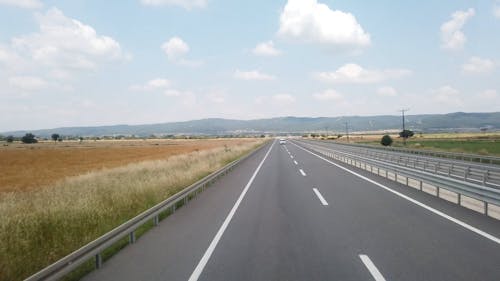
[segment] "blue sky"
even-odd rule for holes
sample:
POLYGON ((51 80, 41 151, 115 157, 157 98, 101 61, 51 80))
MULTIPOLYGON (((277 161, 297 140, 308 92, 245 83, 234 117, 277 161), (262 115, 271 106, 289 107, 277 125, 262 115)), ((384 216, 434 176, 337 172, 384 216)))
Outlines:
POLYGON ((80 1, 0 0, 0 131, 71 126, 156 123, 213 117, 246 119, 288 116, 395 115, 400 108, 410 108, 410 114, 456 112, 487 112, 500 110, 500 1, 367 1, 299 0, 277 1, 181 0, 80 1))

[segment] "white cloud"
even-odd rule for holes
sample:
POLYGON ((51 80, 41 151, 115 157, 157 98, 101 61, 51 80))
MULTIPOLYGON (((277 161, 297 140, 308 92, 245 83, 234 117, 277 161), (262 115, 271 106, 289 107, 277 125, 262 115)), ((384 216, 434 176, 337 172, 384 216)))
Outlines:
POLYGON ((176 97, 181 96, 184 94, 180 91, 175 89, 167 89, 162 93, 166 96, 169 97, 176 97))
POLYGON ((218 104, 221 104, 226 102, 226 98, 225 98, 224 94, 220 93, 210 93, 206 95, 207 98, 210 102, 218 104))
POLYGON ((280 25, 278 33, 281 37, 309 43, 317 43, 335 47, 364 47, 370 45, 370 35, 366 33, 353 15, 339 10, 332 10, 327 5, 317 2, 317 0, 288 0, 280 16, 280 25))
POLYGON ((122 51, 120 45, 113 38, 106 36, 98 35, 92 27, 84 24, 77 20, 66 17, 61 11, 56 8, 51 8, 44 14, 37 14, 36 19, 39 25, 40 31, 37 33, 13 38, 11 49, 21 57, 31 60, 37 66, 44 66, 60 71, 68 71, 78 69, 93 69, 103 62, 123 59, 127 57, 122 51))
POLYGON ((475 10, 471 8, 466 11, 458 11, 454 12, 451 16, 451 20, 446 22, 441 25, 441 47, 444 49, 454 50, 458 49, 462 49, 466 41, 466 36, 461 30, 468 20, 475 15, 475 10))
POLYGON ((315 74, 316 78, 320 80, 325 82, 338 83, 375 83, 387 80, 392 79, 400 78, 411 74, 411 71, 406 69, 397 69, 375 70, 369 70, 365 69, 359 65, 350 63, 343 66, 339 68, 333 72, 320 72, 315 74))
POLYGON ((263 73, 260 72, 256 70, 250 71, 244 71, 236 70, 233 75, 234 78, 244 80, 275 80, 276 78, 275 76, 263 73))
POLYGON ((168 79, 160 78, 156 78, 151 80, 142 85, 134 85, 130 86, 130 90, 137 91, 149 91, 162 90, 166 89, 170 87, 171 83, 168 79))
POLYGON ((477 96, 482 99, 496 99, 498 96, 498 92, 496 90, 492 89, 489 89, 482 92, 477 96))
POLYGON ((380 96, 393 97, 398 95, 397 91, 392 87, 388 86, 384 86, 377 89, 377 94, 380 96))
POLYGON ((336 91, 332 89, 328 89, 320 93, 317 93, 313 94, 313 97, 318 100, 323 101, 340 101, 344 99, 343 95, 336 91))
POLYGON ((33 76, 17 76, 13 77, 10 77, 8 80, 10 85, 14 87, 15 88, 25 91, 36 91, 44 89, 48 87, 48 83, 43 79, 39 77, 33 76))
POLYGON ((30 9, 37 9, 43 7, 43 3, 41 1, 37 0, 0 0, 0 5, 4 5, 13 6, 21 8, 30 9))
POLYGON ((181 38, 177 37, 173 37, 169 39, 169 40, 162 44, 161 48, 163 49, 167 56, 169 60, 175 61, 183 57, 184 55, 188 53, 190 49, 187 43, 184 42, 181 38))
POLYGON ((493 14, 496 18, 500 19, 500 2, 496 1, 498 2, 494 5, 493 10, 493 14))
POLYGON ((468 62, 462 65, 462 71, 465 73, 489 73, 493 71, 495 67, 495 63, 492 60, 480 58, 481 57, 472 56, 474 57, 469 58, 468 62))
POLYGON ((456 89, 448 85, 439 88, 431 91, 434 96, 433 97, 434 101, 441 104, 449 106, 463 106, 464 102, 460 96, 460 92, 456 89))
POLYGON ((173 88, 170 80, 163 78, 156 78, 148 81, 143 84, 137 84, 129 86, 129 90, 133 91, 150 92, 160 93, 167 97, 180 97, 182 104, 192 104, 196 102, 196 97, 193 93, 189 91, 185 91, 173 88))
POLYGON ((167 41, 162 44, 161 48, 163 49, 169 60, 183 66, 192 67, 197 67, 203 64, 203 61, 189 60, 184 58, 187 53, 189 53, 190 49, 189 45, 179 37, 172 37, 167 41))
POLYGON ((273 101, 278 104, 282 104, 286 103, 287 104, 293 103, 297 100, 292 95, 286 94, 276 94, 278 95, 273 95, 272 98, 273 101))
POLYGON ((162 6, 164 5, 179 6, 189 10, 193 8, 201 8, 206 7, 208 1, 206 0, 141 0, 142 5, 153 6, 162 6))
POLYGON ((258 44, 252 51, 254 55, 261 56, 277 56, 281 54, 281 51, 275 48, 274 45, 273 41, 266 41, 268 42, 263 42, 258 44))

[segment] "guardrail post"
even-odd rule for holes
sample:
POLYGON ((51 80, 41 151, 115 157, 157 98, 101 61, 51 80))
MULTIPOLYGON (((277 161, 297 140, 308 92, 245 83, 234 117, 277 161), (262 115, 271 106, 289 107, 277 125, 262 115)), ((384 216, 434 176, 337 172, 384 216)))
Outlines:
POLYGON ((157 215, 153 217, 153 224, 154 226, 158 226, 159 224, 159 216, 157 215))
POLYGON ((453 164, 451 164, 448 170, 448 176, 451 176, 451 172, 453 168, 453 164))
POLYGON ((421 180, 419 183, 419 190, 422 191, 423 189, 423 183, 421 180))
POLYGON ((439 186, 436 186, 436 196, 439 197, 440 195, 440 190, 439 186))
POLYGON ((470 171, 470 167, 468 167, 465 169, 464 176, 464 182, 466 180, 468 175, 470 171))
POLYGON ((410 185, 409 184, 409 180, 407 175, 405 182, 406 182, 406 186, 410 185))
POLYGON ((99 253, 95 255, 95 268, 98 269, 102 267, 102 257, 100 253, 99 253))
POLYGON ((489 203, 485 201, 484 204, 484 213, 487 217, 489 215, 488 212, 488 207, 489 203))
POLYGON ((486 182, 489 175, 489 170, 485 170, 487 171, 483 174, 483 178, 482 182, 483 186, 486 185, 486 182))
POLYGON ((135 235, 135 231, 133 231, 129 233, 129 244, 131 244, 135 243, 136 239, 135 235))
POLYGON ((461 194, 459 193, 457 193, 457 202, 458 200, 457 204, 460 205, 461 205, 461 194))

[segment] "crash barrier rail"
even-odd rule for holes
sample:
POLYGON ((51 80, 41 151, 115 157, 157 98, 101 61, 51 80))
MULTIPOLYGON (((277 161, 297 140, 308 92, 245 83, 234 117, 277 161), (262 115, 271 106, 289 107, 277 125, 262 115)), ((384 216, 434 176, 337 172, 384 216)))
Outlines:
MULTIPOLYGON (((413 149, 394 147, 377 146, 373 145, 365 144, 357 144, 349 143, 333 142, 336 144, 355 147, 362 147, 366 148, 405 153, 428 156, 453 159, 472 162, 486 163, 500 165, 500 157, 473 154, 463 153, 446 152, 442 151, 436 151, 421 149, 413 149)), ((327 143, 332 143, 332 141, 320 141, 327 143)))
POLYGON ((168 211, 174 212, 179 205, 183 205, 200 193, 222 176, 226 174, 241 162, 255 154, 263 148, 266 142, 245 156, 230 163, 179 192, 138 215, 86 245, 36 273, 24 281, 47 280, 58 280, 74 270, 79 266, 93 258, 95 259, 95 269, 101 268, 103 260, 101 253, 115 243, 128 236, 129 240, 129 244, 135 243, 136 239, 135 232, 138 228, 151 221, 152 221, 154 226, 158 226, 160 219, 160 215, 168 211))
POLYGON ((478 183, 490 187, 500 189, 500 167, 493 165, 476 164, 468 162, 432 157, 397 153, 360 146, 351 146, 339 145, 336 143, 329 143, 319 142, 320 145, 362 156, 367 156, 374 159, 407 167, 445 176, 470 182, 478 183))
POLYGON ((392 177, 396 181, 410 186, 410 180, 416 181, 420 190, 423 190, 425 184, 435 188, 435 195, 440 197, 440 189, 444 189, 456 193, 457 196, 456 203, 462 206, 462 195, 479 201, 483 204, 481 212, 489 216, 490 203, 496 211, 500 210, 500 190, 480 185, 473 183, 455 179, 432 173, 398 165, 340 151, 331 149, 305 142, 298 142, 298 145, 308 148, 322 155, 368 171, 375 174, 388 178, 392 177))

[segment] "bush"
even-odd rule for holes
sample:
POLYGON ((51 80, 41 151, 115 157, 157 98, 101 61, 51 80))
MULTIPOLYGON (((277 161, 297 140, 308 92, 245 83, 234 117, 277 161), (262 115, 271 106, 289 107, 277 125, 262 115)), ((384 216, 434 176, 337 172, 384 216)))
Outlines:
POLYGON ((389 146, 391 145, 393 141, 392 138, 388 135, 384 135, 381 140, 381 144, 384 146, 389 146))
POLYGON ((400 132, 399 135, 401 137, 406 139, 413 136, 414 134, 414 132, 410 130, 405 129, 405 130, 400 132))
POLYGON ((30 144, 35 143, 37 143, 38 142, 34 135, 32 133, 28 133, 20 139, 24 143, 30 144))

